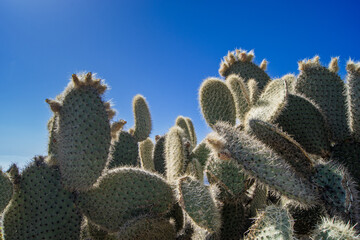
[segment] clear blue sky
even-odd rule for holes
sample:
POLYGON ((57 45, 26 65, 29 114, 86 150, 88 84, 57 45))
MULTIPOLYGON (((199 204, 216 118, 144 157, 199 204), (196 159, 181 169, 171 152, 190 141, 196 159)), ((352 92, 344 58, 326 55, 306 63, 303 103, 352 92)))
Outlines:
POLYGON ((0 106, 0 165, 6 170, 12 161, 23 166, 35 155, 46 154, 47 144, 46 124, 51 113, 44 99, 54 97, 64 89, 72 73, 83 71, 97 72, 111 87, 104 97, 112 100, 118 112, 116 118, 128 120, 127 129, 134 125, 131 104, 133 96, 140 92, 147 98, 153 118, 153 135, 166 133, 179 114, 192 118, 200 141, 210 131, 202 117, 199 110, 197 91, 204 78, 218 75, 218 69, 221 58, 230 50, 241 48, 248 50, 254 49, 257 64, 265 57, 269 62, 267 73, 274 78, 289 73, 298 73, 297 61, 319 54, 323 63, 327 64, 332 56, 340 56, 340 75, 344 78, 346 61, 350 58, 360 61, 360 6, 359 1, 199 1, 165 1, 65 0, 0 0, 0 79, 1 83, 0 106))

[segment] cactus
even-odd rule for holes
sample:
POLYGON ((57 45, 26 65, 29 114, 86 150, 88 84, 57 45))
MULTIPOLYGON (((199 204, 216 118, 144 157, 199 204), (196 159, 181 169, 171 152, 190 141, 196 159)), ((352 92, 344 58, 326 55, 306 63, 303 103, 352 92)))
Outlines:
POLYGON ((116 136, 112 140, 109 157, 109 160, 107 168, 112 169, 117 167, 126 166, 137 166, 138 164, 138 144, 135 138, 129 133, 125 131, 119 131, 116 136))
POLYGON ((276 206, 268 206, 263 212, 259 213, 255 222, 246 238, 247 240, 258 239, 271 239, 282 240, 293 239, 293 222, 292 218, 286 209, 283 209, 276 206))
POLYGON ((209 158, 206 166, 206 170, 205 170, 209 183, 215 184, 219 187, 220 191, 219 196, 218 194, 218 199, 222 201, 229 201, 229 199, 234 200, 240 199, 247 189, 246 177, 242 171, 241 167, 238 166, 235 161, 231 159, 227 161, 222 160, 213 156, 209 158))
POLYGON ((156 216, 165 215, 170 209, 174 201, 173 194, 170 187, 161 177, 149 172, 134 168, 117 168, 108 171, 105 175, 101 176, 93 187, 86 192, 80 193, 76 201, 83 214, 92 222, 111 233, 119 231, 122 225, 131 220, 145 214, 156 216), (113 209, 117 209, 115 212, 113 209))
POLYGON ((72 80, 62 94, 55 100, 47 100, 58 119, 58 127, 55 139, 57 139, 57 153, 55 156, 56 161, 59 165, 63 183, 69 190, 85 191, 92 186, 100 175, 106 164, 111 140, 109 119, 111 119, 114 113, 105 102, 101 99, 101 95, 106 89, 106 85, 102 84, 100 79, 94 79, 91 73, 84 75, 73 75, 72 80))
POLYGON ((87 239, 96 240, 117 240, 116 236, 114 234, 110 234, 106 231, 102 229, 96 225, 93 224, 85 218, 84 219, 81 226, 80 240, 89 240, 87 239))
POLYGON ((154 145, 151 139, 149 138, 147 138, 147 139, 141 142, 140 141, 139 148, 140 158, 141 166, 143 169, 154 172, 155 170, 153 158, 153 153, 154 145))
POLYGON ((337 74, 338 70, 338 58, 332 58, 328 68, 321 66, 318 55, 312 59, 307 61, 300 61, 299 66, 300 73, 295 84, 295 91, 300 94, 301 94, 310 99, 322 109, 330 128, 331 133, 331 138, 335 141, 340 141, 346 139, 350 134, 346 118, 346 98, 344 94, 345 88, 344 82, 341 79, 337 74))
POLYGON ((201 182, 205 181, 204 180, 203 168, 199 161, 195 158, 193 158, 188 164, 186 168, 186 172, 185 173, 192 176, 201 182))
POLYGON ((226 83, 231 92, 234 97, 235 104, 236 108, 236 117, 239 119, 243 119, 245 115, 248 111, 252 102, 251 103, 251 98, 249 89, 247 85, 243 79, 238 76, 234 74, 232 74, 226 78, 226 83))
POLYGON ((347 78, 346 76, 347 84, 347 95, 348 117, 348 123, 352 133, 353 133, 355 139, 360 143, 360 112, 358 108, 360 104, 360 82, 359 84, 360 78, 360 62, 356 63, 350 60, 347 64, 346 68, 347 70, 347 78))
POLYGON ((245 83, 250 79, 255 79, 258 84, 259 90, 262 90, 265 86, 270 80, 270 78, 265 72, 267 67, 267 63, 265 59, 259 66, 258 66, 253 63, 254 53, 251 51, 247 52, 243 50, 236 49, 234 52, 229 52, 227 56, 225 56, 220 66, 219 72, 221 76, 227 77, 232 74, 239 75, 243 80, 244 78, 245 83))
POLYGON ((285 132, 282 131, 277 127, 269 123, 254 119, 249 121, 250 132, 258 139, 272 149, 288 163, 295 170, 305 178, 313 173, 313 163, 312 161, 304 149, 293 139, 285 132))
POLYGON ((69 239, 78 240, 153 239, 201 240, 258 239, 360 239, 356 231, 360 229, 358 186, 360 182, 358 167, 360 148, 358 102, 359 63, 349 61, 347 65, 347 81, 345 85, 336 73, 338 69, 337 58, 332 59, 328 68, 321 66, 317 58, 300 64, 299 77, 289 74, 273 81, 265 72, 267 65, 266 59, 258 66, 253 63, 254 53, 237 50, 227 55, 221 64, 219 72, 226 79, 208 78, 202 84, 199 91, 199 101, 205 121, 214 131, 198 144, 194 126, 190 118, 181 116, 176 119, 175 124, 164 136, 155 136, 155 146, 149 137, 152 125, 148 104, 143 96, 137 94, 132 101, 136 125, 128 131, 123 130, 125 119, 109 123, 116 112, 101 98, 107 86, 90 73, 75 75, 65 91, 52 100, 46 100, 54 114, 48 122, 49 140, 47 157, 38 157, 21 172, 14 163, 6 173, 0 172, 2 195, 0 207, 4 208, 2 234, 5 239, 69 239), (205 172, 208 182, 202 180, 205 172))
POLYGON ((321 223, 317 226, 317 230, 312 234, 312 239, 317 240, 327 239, 328 240, 356 240, 360 239, 360 237, 356 232, 356 231, 353 226, 352 226, 348 223, 346 224, 343 222, 334 218, 328 219, 330 218, 323 218, 321 223))
POLYGON ((185 120, 190 133, 190 139, 193 146, 196 146, 197 144, 197 138, 195 130, 193 123, 191 119, 187 117, 185 117, 185 120))
POLYGON ((260 142, 242 132, 237 132, 233 127, 228 124, 219 122, 219 123, 215 125, 216 134, 208 136, 207 139, 215 154, 220 154, 220 159, 226 160, 234 159, 243 169, 245 174, 250 177, 255 178, 262 184, 269 187, 273 190, 303 205, 314 205, 318 197, 316 193, 313 192, 311 184, 304 179, 299 179, 290 168, 286 162, 260 142))
MULTIPOLYGON (((360 158, 359 160, 360 152, 360 143, 353 140, 348 140, 350 141, 345 141, 337 144, 333 146, 331 154, 331 159, 342 164, 347 167, 347 168, 351 175, 358 184, 360 183, 360 168, 359 164, 360 158)), ((357 186, 358 191, 359 190, 359 186, 357 186)))
POLYGON ((256 119, 279 125, 282 129, 284 131, 294 136, 294 140, 301 144, 307 152, 317 154, 328 155, 330 150, 330 143, 328 139, 328 130, 324 119, 323 116, 317 107, 307 99, 301 96, 288 93, 286 86, 282 80, 278 79, 270 83, 266 88, 260 97, 256 106, 250 110, 247 116, 247 123, 252 119, 256 119), (299 112, 303 112, 300 116, 299 112))
POLYGON ((205 80, 200 87, 199 94, 199 99, 202 113, 207 123, 211 128, 218 121, 224 121, 229 123, 235 126, 236 116, 236 110, 234 100, 232 95, 229 89, 223 81, 214 78, 210 78, 205 80))
POLYGON ((174 226, 170 223, 168 219, 160 218, 155 218, 150 216, 144 215, 130 221, 121 227, 120 231, 116 233, 117 239, 118 240, 141 239, 155 240, 162 239, 175 239, 176 235, 174 226))
POLYGON ((133 99, 133 111, 134 115, 135 125, 133 128, 133 135, 138 142, 143 141, 148 137, 151 131, 152 127, 151 117, 148 105, 145 99, 142 95, 136 95, 133 99))
POLYGON ((204 141, 203 141, 195 147, 191 154, 192 159, 193 158, 196 158, 203 167, 205 167, 207 161, 210 153, 210 149, 207 146, 206 142, 204 141))
POLYGON ((157 172, 161 174, 165 174, 165 136, 156 136, 157 139, 154 148, 153 155, 154 167, 156 171, 157 172))
POLYGON ((180 127, 184 132, 186 138, 191 141, 191 135, 190 133, 191 131, 185 118, 186 117, 180 116, 178 116, 176 120, 175 125, 176 126, 180 127))
POLYGON ((334 215, 341 217, 347 221, 352 220, 352 222, 359 222, 359 205, 358 207, 359 198, 358 193, 352 180, 345 168, 338 164, 335 164, 331 162, 327 162, 325 163, 320 163, 315 166, 315 173, 312 177, 312 181, 320 188, 321 198, 323 200, 325 208, 334 215))
POLYGON ((12 197, 13 193, 13 185, 9 177, 5 173, 0 170, 0 190, 1 194, 0 201, 0 212, 4 212, 3 211, 8 204, 12 197))
POLYGON ((210 232, 215 232, 219 230, 221 226, 220 215, 218 208, 217 208, 210 191, 203 184, 196 180, 190 177, 184 177, 179 180, 178 195, 179 203, 190 217, 195 224, 205 229, 210 232))
POLYGON ((250 225, 250 221, 246 217, 245 209, 242 204, 243 203, 237 202, 225 202, 221 208, 221 219, 222 225, 220 231, 220 239, 235 240, 242 239, 243 235, 250 225))
POLYGON ((184 173, 186 164, 185 148, 183 138, 186 136, 181 128, 175 126, 170 129, 166 136, 165 145, 166 170, 166 174, 168 182, 173 182, 177 180, 184 173))
POLYGON ((82 218, 79 211, 73 202, 74 198, 73 194, 62 188, 59 170, 53 166, 48 166, 42 157, 37 157, 21 174, 19 181, 16 185, 13 197, 10 203, 4 212, 3 227, 4 238, 7 240, 18 239, 21 237, 21 239, 53 239, 70 240, 77 239, 80 233, 80 227, 82 218))

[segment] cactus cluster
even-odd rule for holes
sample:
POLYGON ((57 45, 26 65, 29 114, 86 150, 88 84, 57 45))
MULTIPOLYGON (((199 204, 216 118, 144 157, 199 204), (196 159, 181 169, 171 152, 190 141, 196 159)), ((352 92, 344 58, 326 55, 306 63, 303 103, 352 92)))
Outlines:
POLYGON ((105 102, 102 95, 108 87, 92 74, 74 74, 70 82, 63 92, 52 100, 46 99, 53 113, 48 123, 49 137, 47 156, 38 156, 21 172, 14 163, 6 172, 0 171, 0 209, 2 216, 1 238, 6 240, 45 239, 93 240, 172 239, 176 240, 279 239, 360 239, 358 235, 360 217, 359 212, 360 114, 359 110, 360 96, 360 63, 348 62, 346 82, 342 81, 338 74, 338 58, 333 58, 328 67, 321 65, 318 57, 299 62, 300 73, 296 76, 289 74, 273 81, 266 72, 267 61, 263 60, 259 66, 253 62, 254 53, 241 50, 230 51, 220 65, 219 73, 223 78, 209 78, 204 80, 199 89, 200 108, 204 118, 213 131, 204 139, 198 142, 194 126, 190 118, 179 115, 167 133, 155 136, 155 141, 151 140, 152 122, 148 103, 142 95, 136 95, 133 100, 134 126, 127 131, 125 127, 126 120, 114 121, 115 111, 109 102, 105 102))

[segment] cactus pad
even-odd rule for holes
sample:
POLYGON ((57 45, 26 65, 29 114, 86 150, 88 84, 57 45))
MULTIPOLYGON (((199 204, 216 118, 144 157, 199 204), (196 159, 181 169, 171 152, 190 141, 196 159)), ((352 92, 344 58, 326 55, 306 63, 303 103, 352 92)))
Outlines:
POLYGON ((200 182, 190 177, 184 177, 179 180, 178 193, 179 191, 179 202, 182 207, 194 222, 199 226, 205 229, 210 232, 215 232, 220 229, 221 225, 220 213, 208 188, 200 182))
POLYGON ((360 62, 356 63, 349 61, 346 68, 347 70, 347 75, 346 79, 347 83, 347 95, 348 117, 348 121, 351 131, 358 142, 360 142, 360 112, 359 108, 360 104, 360 62))
POLYGON ((110 149, 109 162, 107 168, 111 169, 114 168, 122 166, 137 166, 138 162, 138 144, 134 137, 129 133, 125 131, 120 131, 115 139, 112 140, 111 148, 110 149))
POLYGON ((269 187, 269 190, 274 190, 291 199, 296 201, 297 203, 305 205, 313 205, 316 201, 318 196, 313 190, 311 185, 307 180, 298 178, 290 168, 290 167, 286 162, 260 142, 243 132, 236 131, 233 127, 225 123, 219 123, 214 126, 217 133, 212 134, 207 137, 208 144, 212 147, 214 153, 218 155, 222 160, 227 161, 230 159, 234 159, 241 167, 246 175, 252 178, 256 178, 258 182, 269 187))
POLYGON ((67 189, 72 190, 83 191, 89 188, 97 179, 106 165, 111 139, 109 118, 113 112, 106 103, 102 102, 101 95, 107 87, 101 84, 99 79, 93 80, 91 73, 79 76, 73 74, 73 80, 58 98, 62 101, 60 103, 52 100, 47 100, 51 108, 58 116, 57 149, 56 160, 60 168, 63 183, 67 189))
POLYGON ((143 215, 149 215, 160 216, 166 214, 174 203, 173 193, 171 188, 162 178, 155 174, 135 168, 117 168, 108 171, 105 175, 101 176, 93 187, 86 192, 80 193, 77 199, 77 204, 81 211, 89 220, 98 225, 103 229, 112 232, 118 232, 126 222, 143 215))
POLYGON ((319 62, 319 57, 315 56, 313 59, 306 61, 299 62, 299 67, 300 73, 297 78, 295 86, 295 91, 300 94, 311 100, 320 107, 325 116, 330 128, 331 136, 334 141, 341 141, 348 137, 350 133, 347 123, 346 112, 346 98, 344 94, 345 88, 344 83, 336 72, 337 72, 337 58, 333 58, 330 64, 330 68, 322 66, 319 62))
POLYGON ((147 138, 147 139, 139 143, 139 149, 141 166, 144 170, 151 171, 155 172, 153 157, 153 153, 154 145, 151 139, 149 138, 147 138))
POLYGON ((252 51, 248 52, 241 50, 236 49, 234 52, 229 52, 227 56, 225 56, 223 61, 221 62, 219 72, 221 76, 227 77, 232 74, 238 75, 244 79, 245 83, 250 79, 255 79, 258 84, 259 90, 262 90, 265 86, 270 80, 270 77, 266 74, 264 70, 265 70, 267 66, 267 62, 263 61, 260 67, 253 63, 254 54, 252 51))
POLYGON ((133 129, 134 129, 133 134, 135 138, 138 142, 143 141, 148 137, 151 132, 152 126, 150 111, 147 103, 145 99, 142 95, 136 95, 133 99, 133 109, 135 125, 133 129))
POLYGON ((61 184, 59 168, 47 166, 42 157, 38 157, 22 172, 20 180, 15 190, 11 203, 6 209, 4 213, 3 226, 4 237, 8 240, 13 240, 24 239, 44 240, 43 239, 73 240, 78 238, 80 234, 80 227, 82 218, 73 201, 74 197, 71 193, 63 189, 61 184))
POLYGON ((236 118, 236 112, 235 103, 231 92, 224 82, 218 79, 214 78, 207 78, 202 84, 199 91, 199 99, 202 113, 208 125, 211 127, 218 121, 224 121, 229 123, 235 126, 236 118))

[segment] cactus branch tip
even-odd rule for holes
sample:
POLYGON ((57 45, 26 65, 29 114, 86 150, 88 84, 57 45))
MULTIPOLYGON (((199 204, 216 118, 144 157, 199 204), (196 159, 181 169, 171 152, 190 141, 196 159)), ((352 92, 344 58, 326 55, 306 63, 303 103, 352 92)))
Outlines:
POLYGON ((329 64, 329 67, 328 67, 331 72, 336 73, 339 71, 339 64, 338 66, 339 57, 335 57, 331 58, 331 60, 329 64))
POLYGON ((349 59, 346 65, 346 69, 348 73, 349 72, 360 74, 360 62, 354 62, 353 60, 349 59))
POLYGON ((55 112, 59 112, 62 106, 61 103, 58 102, 54 100, 48 99, 46 99, 45 102, 49 104, 52 111, 55 112))

